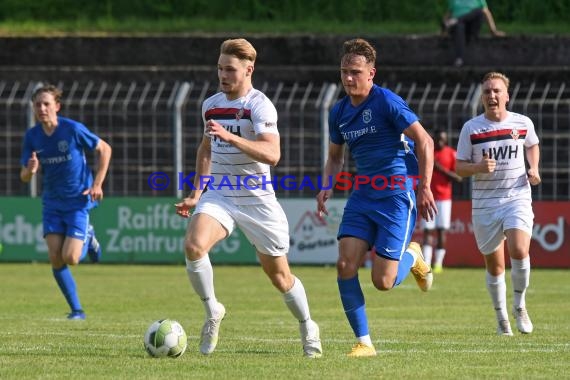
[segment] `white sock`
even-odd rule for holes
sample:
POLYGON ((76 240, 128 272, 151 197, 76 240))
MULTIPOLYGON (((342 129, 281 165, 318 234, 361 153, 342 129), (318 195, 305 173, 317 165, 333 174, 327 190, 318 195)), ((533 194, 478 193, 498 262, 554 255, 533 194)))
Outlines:
POLYGON ((364 335, 366 336, 359 337, 357 338, 359 342, 364 344, 368 346, 373 346, 370 336, 371 335, 364 335))
POLYGON ((496 313, 497 320, 508 320, 508 315, 506 305, 506 291, 505 272, 497 276, 493 276, 486 271, 486 283, 488 291, 491 297, 492 302, 496 313))
POLYGON ((435 265, 437 265, 442 266, 444 258, 446 253, 446 249, 436 249, 435 254, 435 265))
POLYGON ((433 247, 431 245, 427 244, 422 247, 422 251, 424 258, 424 260, 430 267, 431 265, 433 251, 433 247))
POLYGON ((186 270, 191 284, 195 292, 202 300, 205 310, 207 319, 212 318, 216 310, 218 303, 215 295, 213 279, 213 269, 207 253, 205 256, 200 259, 195 261, 191 261, 186 258, 186 270))
POLYGON ((526 304, 525 300, 526 290, 528 288, 530 280, 530 257, 527 257, 521 260, 511 258, 511 277, 513 288, 514 296, 513 300, 513 304, 515 308, 525 308, 526 304))
POLYGON ((288 308, 296 319, 301 323, 310 320, 310 315, 307 297, 304 287, 301 281, 293 275, 294 279, 294 284, 290 290, 283 294, 283 298, 288 308))

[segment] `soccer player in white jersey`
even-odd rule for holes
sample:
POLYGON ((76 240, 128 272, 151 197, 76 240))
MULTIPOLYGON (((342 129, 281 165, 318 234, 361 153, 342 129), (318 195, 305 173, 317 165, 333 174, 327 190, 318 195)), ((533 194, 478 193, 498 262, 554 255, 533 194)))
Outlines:
POLYGON ((203 101, 202 114, 205 128, 203 138, 197 152, 197 160, 194 187, 188 197, 175 205, 177 214, 187 218, 191 215, 185 238, 186 268, 192 287, 202 301, 205 308, 206 318, 201 334, 200 351, 205 355, 211 354, 217 345, 220 326, 226 312, 224 307, 216 298, 213 280, 213 270, 208 253, 216 243, 229 236, 237 225, 254 247, 261 266, 273 284, 283 295, 284 302, 299 323, 304 355, 312 358, 322 356, 322 351, 318 326, 311 318, 306 294, 302 282, 291 273, 287 258, 289 246, 289 231, 287 218, 275 196, 270 177, 270 166, 276 165, 280 158, 280 141, 277 125, 277 112, 270 100, 261 92, 253 88, 252 83, 256 51, 246 39, 230 39, 222 42, 217 66, 221 92, 203 101), (207 191, 203 191, 207 181, 207 191))
POLYGON ((472 195, 472 218, 475 236, 478 248, 484 256, 486 268, 486 282, 496 314, 498 324, 497 331, 499 335, 512 335, 506 303, 505 261, 504 256, 504 240, 506 240, 511 263, 511 277, 514 294, 512 310, 515 316, 517 328, 522 333, 527 334, 533 332, 533 325, 527 312, 525 298, 530 276, 530 263, 529 252, 534 216, 532 209, 530 185, 538 185, 541 181, 538 168, 540 154, 539 141, 532 122, 527 116, 507 111, 509 80, 503 73, 491 72, 483 77, 481 98, 484 108, 484 113, 466 122, 461 131, 458 143, 457 153, 456 172, 462 177, 473 176, 472 195), (525 154, 529 167, 526 171, 525 154))

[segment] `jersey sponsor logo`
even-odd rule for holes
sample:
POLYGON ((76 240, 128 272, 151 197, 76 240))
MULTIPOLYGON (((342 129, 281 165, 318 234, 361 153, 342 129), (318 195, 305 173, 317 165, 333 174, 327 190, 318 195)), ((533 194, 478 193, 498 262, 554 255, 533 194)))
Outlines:
POLYGON ((58 150, 63 153, 65 153, 69 148, 68 142, 64 140, 62 140, 58 142, 58 150))
POLYGON ((487 150, 483 149, 481 154, 488 154, 489 158, 493 158, 496 160, 501 160, 517 158, 519 146, 517 145, 507 145, 505 146, 491 147, 487 150))
POLYGON ((362 118, 364 123, 369 123, 372 119, 372 110, 370 109, 365 109, 362 113, 362 118))

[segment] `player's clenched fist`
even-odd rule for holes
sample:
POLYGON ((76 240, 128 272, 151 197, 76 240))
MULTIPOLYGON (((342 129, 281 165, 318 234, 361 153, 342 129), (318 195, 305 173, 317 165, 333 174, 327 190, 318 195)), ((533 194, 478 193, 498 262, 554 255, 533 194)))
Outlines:
POLYGON ((496 167, 496 160, 492 158, 489 157, 488 153, 483 153, 483 158, 481 162, 480 161, 480 166, 483 173, 493 173, 496 167))
POLYGON ((33 151, 31 156, 29 160, 28 161, 27 167, 31 174, 35 174, 37 171, 39 167, 39 161, 38 159, 35 151, 33 151))

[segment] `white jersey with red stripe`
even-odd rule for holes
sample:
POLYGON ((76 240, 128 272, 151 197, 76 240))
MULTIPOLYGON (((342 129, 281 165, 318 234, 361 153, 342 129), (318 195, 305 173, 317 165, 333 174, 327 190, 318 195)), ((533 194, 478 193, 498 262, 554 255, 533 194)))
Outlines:
POLYGON ((499 122, 490 121, 482 114, 466 122, 461 131, 458 143, 456 159, 476 163, 481 161, 485 152, 489 157, 495 159, 497 164, 494 173, 478 173, 473 176, 472 191, 472 215, 484 214, 506 203, 516 200, 526 200, 531 201, 531 191, 526 172, 525 158, 526 148, 538 144, 539 140, 532 122, 528 117, 514 112, 508 112, 507 118, 499 122))
MULTIPOLYGON (((275 199, 275 193, 271 180, 270 165, 256 161, 234 146, 216 137, 211 137, 211 177, 202 180, 208 183, 208 191, 216 191, 237 205, 261 204, 270 199, 275 199)), ((252 88, 246 95, 235 100, 228 100, 225 94, 220 92, 206 99, 202 105, 202 115, 205 127, 207 120, 212 119, 219 123, 232 133, 246 139, 254 141, 259 134, 279 134, 277 127, 277 112, 275 107, 272 103, 262 92, 252 88)))

